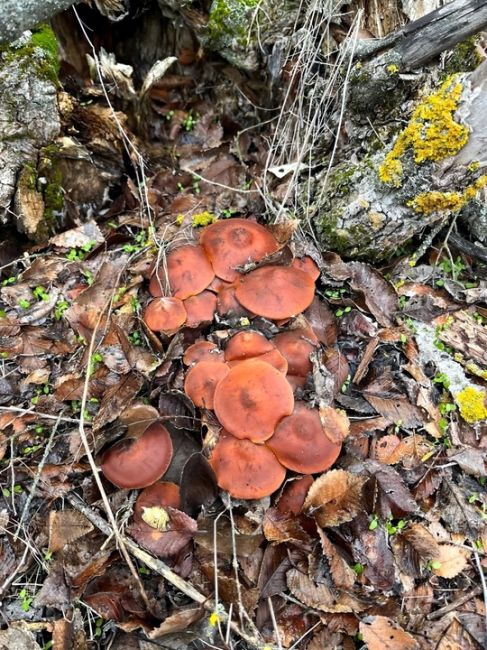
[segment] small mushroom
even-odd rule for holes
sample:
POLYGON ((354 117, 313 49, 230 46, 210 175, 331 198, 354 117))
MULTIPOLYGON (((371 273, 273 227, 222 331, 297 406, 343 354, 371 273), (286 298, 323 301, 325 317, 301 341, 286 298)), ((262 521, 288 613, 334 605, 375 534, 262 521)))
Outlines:
POLYGON ((224 363, 216 363, 212 361, 201 361, 195 365, 187 372, 184 384, 184 391, 197 407, 209 409, 214 409, 214 397, 215 391, 220 382, 227 376, 230 371, 229 367, 224 363))
POLYGON ((197 341, 187 348, 184 354, 183 359, 184 365, 191 366, 202 361, 223 362, 224 360, 224 353, 220 350, 216 344, 208 341, 197 341))
POLYGON ((233 497, 241 499, 259 499, 270 495, 278 489, 285 479, 286 471, 272 452, 265 445, 257 445, 248 440, 240 440, 222 431, 219 441, 213 449, 209 461, 216 476, 219 487, 227 492, 233 497))
MULTIPOLYGON (((286 375, 288 370, 288 365, 287 361, 281 353, 277 349, 273 349, 263 354, 252 358, 267 363, 284 375, 286 375)), ((229 367, 232 368, 244 362, 246 360, 236 360, 228 362, 229 367)))
POLYGON ((306 273, 311 277, 314 282, 320 277, 320 270, 317 265, 314 261, 310 256, 305 256, 301 258, 295 258, 291 264, 291 266, 306 273))
POLYGON ((170 482, 157 482, 143 490, 139 495, 134 506, 134 521, 143 521, 144 510, 156 507, 164 508, 171 507, 175 509, 179 509, 181 503, 179 486, 170 482))
POLYGON ((214 273, 211 265, 202 247, 198 245, 184 245, 168 253, 164 264, 160 266, 152 276, 149 285, 149 291, 153 297, 161 297, 169 293, 174 297, 182 300, 198 294, 208 287, 214 278, 214 273))
POLYGON ((269 352, 275 348, 274 344, 270 341, 262 334, 254 330, 245 330, 238 333, 231 337, 225 349, 225 361, 243 360, 255 357, 269 352))
POLYGON ((315 287, 314 282, 308 274, 291 267, 270 266, 259 267, 243 277, 236 286, 236 298, 245 308, 260 316, 274 320, 282 320, 298 314, 305 310, 313 300, 315 287))
POLYGON ((282 419, 277 426, 274 434, 266 444, 275 454, 282 465, 294 471, 305 474, 311 474, 325 471, 335 462, 341 452, 341 444, 335 444, 327 436, 321 422, 319 411, 315 409, 309 409, 304 402, 296 402, 293 414, 282 419))
POLYGON ((166 334, 171 334, 177 331, 185 322, 187 317, 187 313, 183 303, 179 298, 159 297, 152 300, 146 308, 143 314, 143 319, 148 328, 155 332, 162 332, 166 334))
POLYGON ((294 405, 293 391, 286 379, 280 372, 267 363, 257 359, 251 359, 242 362, 230 370, 217 386, 214 397, 214 409, 218 419, 224 428, 235 437, 242 439, 249 439, 255 442, 263 442, 272 436, 277 424, 283 417, 292 413, 294 405))
POLYGON ((231 285, 220 290, 217 296, 217 309, 219 316, 229 318, 241 318, 245 317, 250 318, 254 316, 239 303, 236 297, 236 289, 234 285, 231 285))
POLYGON ((309 334, 307 330, 299 328, 290 331, 279 333, 273 338, 273 342, 278 349, 288 362, 288 373, 295 376, 306 377, 312 369, 312 363, 310 359, 311 353, 316 349, 316 345, 313 340, 309 338, 309 334))
POLYGON ((173 448, 170 436, 166 428, 158 421, 149 426, 138 439, 124 439, 118 442, 106 451, 102 458, 101 469, 106 478, 119 488, 133 489, 146 487, 153 484, 161 478, 168 468, 172 458, 173 448))
POLYGON ((200 242, 206 253, 211 263, 215 273, 218 277, 229 282, 236 280, 240 275, 236 268, 251 262, 255 262, 277 251, 279 246, 273 235, 260 224, 246 219, 235 218, 230 220, 220 221, 210 225, 203 230, 200 237, 200 242))
POLYGON ((188 298, 183 301, 184 308, 186 309, 187 317, 185 325, 188 327, 195 328, 204 324, 208 324, 212 322, 216 310, 217 302, 217 298, 214 293, 206 290, 198 294, 188 298))

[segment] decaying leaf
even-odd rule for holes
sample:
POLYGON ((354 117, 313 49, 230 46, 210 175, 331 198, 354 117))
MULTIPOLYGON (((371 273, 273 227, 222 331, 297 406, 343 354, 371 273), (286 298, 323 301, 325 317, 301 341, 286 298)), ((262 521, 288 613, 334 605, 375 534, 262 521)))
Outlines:
POLYGON ((455 577, 463 571, 467 566, 470 553, 466 549, 447 544, 439 544, 439 552, 433 565, 432 566, 432 571, 437 575, 441 577, 450 579, 455 577))
POLYGON ((340 445, 349 433, 350 424, 347 416, 345 412, 328 406, 319 406, 320 418, 324 429, 328 438, 333 442, 340 445))
POLYGON ((323 552, 329 564, 331 576, 336 587, 343 589, 351 589, 354 583, 355 583, 356 575, 352 568, 347 563, 340 553, 337 547, 331 543, 326 534, 320 529, 318 529, 323 552))
POLYGON ((303 530, 298 519, 293 515, 283 514, 274 508, 270 508, 266 511, 263 523, 263 529, 265 537, 269 541, 282 543, 289 542, 299 544, 309 544, 310 538, 308 534, 303 530))
POLYGON ((388 617, 380 616, 375 616, 364 620, 360 624, 360 631, 369 650, 419 650, 420 646, 413 636, 407 632, 394 621, 388 617))
POLYGON ((197 606, 189 606, 191 607, 182 608, 170 615, 157 627, 148 633, 148 637, 151 639, 157 639, 167 635, 185 631, 201 619, 205 614, 204 608, 197 606))
POLYGON ((313 516, 321 527, 337 526, 353 519, 362 507, 362 489, 366 479, 339 469, 329 471, 323 474, 313 483, 308 492, 304 505, 304 511, 313 516))
POLYGON ((362 604, 352 596, 344 592, 337 592, 336 595, 324 584, 317 584, 305 573, 297 569, 290 569, 287 574, 287 584, 292 594, 302 602, 309 606, 324 612, 334 612, 338 613, 355 612, 359 612, 364 608, 362 604))
POLYGON ((374 511, 380 514, 385 520, 392 515, 398 517, 408 513, 415 512, 418 507, 412 496, 398 472, 393 467, 382 465, 376 461, 366 460, 364 464, 367 470, 374 479, 377 492, 374 491, 374 499, 377 503, 374 511))
POLYGON ((93 530, 93 526, 85 516, 76 510, 64 510, 60 511, 51 511, 49 515, 49 550, 54 553, 60 550, 67 544, 69 544, 93 530))

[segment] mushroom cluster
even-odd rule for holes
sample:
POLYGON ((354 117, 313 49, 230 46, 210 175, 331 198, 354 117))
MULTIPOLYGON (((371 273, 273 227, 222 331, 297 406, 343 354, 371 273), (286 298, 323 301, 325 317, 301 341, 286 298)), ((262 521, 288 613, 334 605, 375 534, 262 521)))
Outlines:
POLYGON ((233 219, 214 223, 202 230, 198 244, 185 244, 169 252, 164 261, 155 269, 150 280, 149 291, 153 299, 144 311, 144 322, 150 330, 170 335, 185 327, 195 328, 211 323, 216 313, 220 317, 251 317, 257 315, 273 320, 285 320, 305 310, 313 300, 317 269, 311 259, 297 260, 290 266, 267 265, 256 268, 248 273, 242 273, 243 266, 257 263, 279 250, 279 244, 272 234, 258 223, 244 219, 233 219))
POLYGON ((318 411, 294 399, 294 389, 304 387, 312 367, 310 356, 319 346, 319 341, 310 324, 302 317, 298 327, 292 319, 307 309, 313 301, 319 270, 311 258, 294 259, 289 265, 270 263, 269 258, 279 251, 279 243, 267 229, 252 220, 232 219, 214 223, 202 230, 198 244, 186 244, 170 252, 151 277, 149 291, 154 298, 145 311, 145 323, 151 330, 170 335, 184 327, 196 328, 212 322, 214 318, 233 320, 243 318, 247 326, 256 316, 289 328, 269 339, 260 331, 246 327, 227 338, 224 350, 209 340, 199 340, 186 349, 183 360, 188 368, 184 380, 185 393, 197 407, 213 411, 222 428, 209 460, 220 487, 236 498, 255 499, 270 495, 283 483, 287 470, 307 474, 326 471, 340 454, 341 444, 329 436, 318 411))

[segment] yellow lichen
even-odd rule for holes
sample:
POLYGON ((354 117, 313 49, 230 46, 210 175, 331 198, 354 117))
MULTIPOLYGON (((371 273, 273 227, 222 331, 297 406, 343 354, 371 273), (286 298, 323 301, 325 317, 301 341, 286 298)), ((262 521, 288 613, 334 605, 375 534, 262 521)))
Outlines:
POLYGON ((193 216, 192 223, 193 227, 201 227, 209 225, 217 221, 219 217, 206 210, 202 212, 194 215, 193 216))
POLYGON ((176 216, 176 217, 175 221, 178 226, 182 225, 184 221, 184 214, 180 213, 176 216))
POLYGON ((474 423, 487 418, 486 392, 474 386, 467 386, 455 396, 462 418, 469 423, 474 423))
POLYGON ((398 137, 392 149, 387 155, 378 171, 379 178, 383 182, 399 188, 402 183, 403 167, 401 161, 402 156, 411 148, 415 164, 420 164, 424 162, 441 160, 458 152, 468 142, 469 132, 467 127, 454 120, 454 114, 458 106, 462 92, 462 85, 454 76, 448 78, 439 89, 430 95, 415 109, 408 125, 398 137))
POLYGON ((416 212, 428 215, 434 212, 448 211, 457 212, 469 201, 473 199, 477 195, 478 191, 487 185, 487 174, 479 177, 477 180, 462 191, 443 192, 435 191, 427 192, 420 194, 408 203, 409 206, 414 208, 416 212))
POLYGON ((399 69, 398 65, 394 64, 389 64, 386 69, 391 75, 396 74, 399 70, 399 69))

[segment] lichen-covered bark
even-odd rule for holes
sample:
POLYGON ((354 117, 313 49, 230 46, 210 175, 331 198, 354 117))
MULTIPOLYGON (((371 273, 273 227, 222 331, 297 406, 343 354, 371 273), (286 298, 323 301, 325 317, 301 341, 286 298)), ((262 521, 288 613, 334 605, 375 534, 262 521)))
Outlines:
POLYGON ((485 140, 487 133, 480 117, 485 114, 487 98, 487 62, 474 73, 449 78, 435 91, 418 103, 407 125, 384 150, 364 158, 363 162, 355 165, 343 163, 320 181, 313 209, 313 218, 323 246, 351 257, 386 258, 413 236, 428 226, 467 207, 472 208, 472 202, 483 187, 487 185, 487 159, 485 155, 485 140))
POLYGON ((73 0, 3 0, 0 4, 0 43, 5 42, 10 42, 19 37, 25 30, 30 29, 39 23, 49 19, 56 14, 66 9, 74 4, 73 0))
POLYGON ((46 234, 39 232, 44 229, 37 215, 43 216, 41 189, 38 184, 37 173, 38 154, 41 148, 49 144, 60 133, 60 124, 56 96, 55 72, 52 53, 40 45, 33 44, 27 39, 14 47, 6 48, 0 53, 0 223, 17 223, 18 229, 34 239, 42 238, 46 234))

